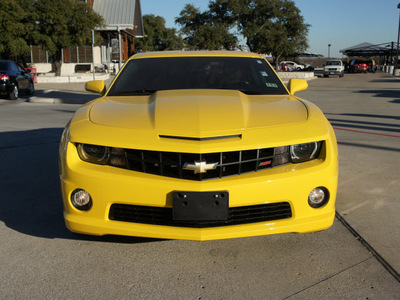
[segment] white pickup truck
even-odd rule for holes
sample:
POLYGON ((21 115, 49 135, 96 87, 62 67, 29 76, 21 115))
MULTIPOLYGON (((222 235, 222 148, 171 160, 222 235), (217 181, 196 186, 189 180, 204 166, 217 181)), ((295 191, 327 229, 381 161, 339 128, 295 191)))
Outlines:
POLYGON ((345 68, 343 62, 340 60, 328 60, 324 66, 323 76, 325 77, 329 77, 329 75, 338 75, 339 77, 343 77, 344 75, 344 70, 345 68))

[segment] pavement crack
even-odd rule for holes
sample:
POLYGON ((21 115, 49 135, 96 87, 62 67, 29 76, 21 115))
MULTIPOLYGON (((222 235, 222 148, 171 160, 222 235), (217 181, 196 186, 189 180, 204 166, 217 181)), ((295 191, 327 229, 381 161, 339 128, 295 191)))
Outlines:
POLYGON ((357 263, 339 271, 328 276, 300 290, 284 298, 282 298, 283 300, 288 299, 305 291, 315 286, 332 278, 355 267, 369 260, 374 258, 374 256, 370 256, 365 259, 357 263))
POLYGON ((347 222, 337 211, 336 213, 336 217, 357 239, 378 261, 399 283, 400 281, 400 274, 382 257, 365 239, 347 222))

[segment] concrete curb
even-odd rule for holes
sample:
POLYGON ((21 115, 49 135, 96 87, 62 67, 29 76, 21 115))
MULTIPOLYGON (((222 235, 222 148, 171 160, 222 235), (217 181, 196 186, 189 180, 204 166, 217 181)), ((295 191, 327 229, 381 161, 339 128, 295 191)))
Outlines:
POLYGON ((77 104, 81 105, 93 100, 99 97, 99 95, 91 94, 92 93, 78 92, 74 93, 68 92, 66 96, 58 96, 60 93, 61 95, 66 92, 62 90, 53 89, 51 90, 46 90, 38 95, 33 96, 26 99, 25 102, 33 103, 54 104, 77 104))
MULTIPOLYGON (((77 74, 66 76, 38 76, 37 79, 37 83, 71 83, 86 82, 92 80, 94 80, 93 78, 93 74, 91 73, 83 73, 85 74, 75 75, 77 74)), ((95 74, 95 80, 104 80, 109 80, 111 76, 110 74, 95 74)))
POLYGON ((48 94, 49 93, 54 92, 58 92, 58 90, 46 90, 38 96, 33 96, 28 98, 25 102, 34 103, 61 103, 62 101, 62 99, 58 98, 52 98, 40 97, 40 95, 48 94))

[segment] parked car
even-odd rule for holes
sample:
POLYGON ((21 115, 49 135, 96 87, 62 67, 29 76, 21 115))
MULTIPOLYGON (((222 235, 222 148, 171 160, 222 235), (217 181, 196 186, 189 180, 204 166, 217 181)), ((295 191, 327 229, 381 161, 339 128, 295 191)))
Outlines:
POLYGON ((310 65, 305 65, 305 68, 302 70, 307 71, 314 71, 315 69, 316 68, 310 65))
POLYGON ((281 62, 278 66, 278 70, 280 71, 284 71, 289 72, 287 71, 292 71, 294 70, 293 67, 290 66, 282 63, 281 62))
POLYGON ((298 64, 292 61, 282 61, 281 64, 284 64, 291 68, 291 69, 296 70, 303 70, 305 67, 306 66, 302 64, 298 64))
POLYGON ((367 68, 367 63, 366 61, 358 60, 354 60, 350 62, 349 71, 349 72, 353 73, 356 72, 360 72, 367 73, 368 69, 367 68))
POLYGON ((23 68, 13 61, 5 60, 0 60, 0 93, 7 95, 10 100, 16 100, 19 96, 19 91, 25 91, 28 95, 33 95, 35 90, 34 83, 32 76, 29 74, 29 70, 27 71, 23 68))
POLYGON ((344 75, 344 70, 345 68, 343 62, 340 60, 328 60, 324 66, 323 75, 324 77, 328 77, 331 75, 338 75, 339 77, 343 77, 344 75))
POLYGON ((267 61, 258 54, 243 52, 200 52, 152 52, 136 54, 127 61, 107 91, 103 81, 91 81, 86 84, 87 91, 99 93, 101 97, 79 108, 64 130, 60 143, 60 176, 66 225, 72 231, 85 234, 102 235, 112 234, 171 239, 209 240, 294 232, 302 233, 322 230, 331 226, 334 220, 338 173, 338 154, 334 130, 319 108, 314 104, 294 96, 295 92, 307 89, 307 82, 302 79, 291 79, 287 89, 267 61))

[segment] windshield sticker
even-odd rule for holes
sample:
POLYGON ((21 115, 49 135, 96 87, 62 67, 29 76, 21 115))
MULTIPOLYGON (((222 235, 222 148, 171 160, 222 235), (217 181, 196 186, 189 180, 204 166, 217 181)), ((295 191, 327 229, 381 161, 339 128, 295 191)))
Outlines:
POLYGON ((262 71, 261 74, 262 76, 267 77, 268 77, 268 74, 264 71, 262 71))
POLYGON ((258 65, 259 64, 260 64, 264 63, 260 60, 257 60, 258 65))
POLYGON ((269 87, 274 88, 278 88, 278 85, 275 83, 266 83, 266 86, 269 87))

